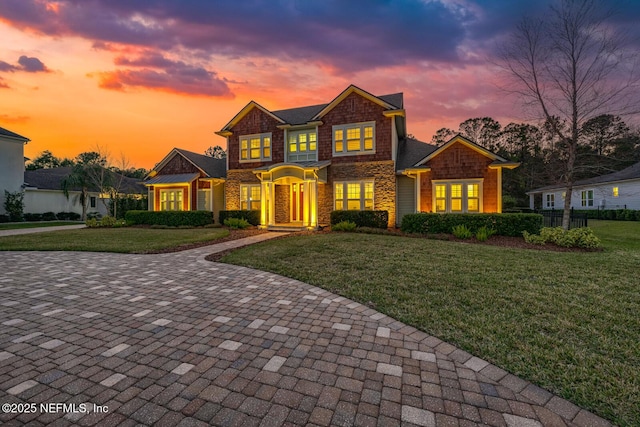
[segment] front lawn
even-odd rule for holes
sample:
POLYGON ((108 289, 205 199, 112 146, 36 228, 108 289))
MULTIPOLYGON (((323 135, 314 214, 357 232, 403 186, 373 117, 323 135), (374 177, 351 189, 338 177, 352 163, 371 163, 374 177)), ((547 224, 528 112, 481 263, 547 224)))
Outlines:
POLYGON ((593 222, 593 228, 606 245, 603 252, 573 252, 563 253, 380 235, 336 233, 299 236, 265 242, 237 250, 225 256, 222 261, 273 272, 304 281, 368 305, 394 318, 436 336, 553 392, 620 425, 640 425, 640 294, 639 290, 640 250, 636 223, 616 223, 612 229, 603 222, 593 222))
POLYGON ((47 222, 28 222, 12 223, 8 223, 0 224, 0 230, 24 229, 29 228, 50 227, 57 226, 72 225, 76 225, 83 224, 82 222, 74 221, 49 221, 47 222))
POLYGON ((143 253, 160 251, 183 246, 212 241, 228 236, 230 231, 220 228, 164 229, 126 227, 122 228, 91 228, 46 232, 22 235, 0 237, 0 250, 49 250, 136 253, 143 253))

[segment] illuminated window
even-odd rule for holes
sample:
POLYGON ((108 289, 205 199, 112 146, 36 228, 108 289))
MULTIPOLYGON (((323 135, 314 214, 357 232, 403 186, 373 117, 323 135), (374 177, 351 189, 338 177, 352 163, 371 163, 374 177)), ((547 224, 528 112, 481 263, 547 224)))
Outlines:
POLYGON ((584 207, 591 207, 593 206, 594 198, 594 191, 592 190, 584 190, 582 191, 581 192, 581 206, 584 207))
POLYGON ((482 212, 482 180, 469 181, 439 182, 433 183, 433 211, 440 213, 477 213, 482 212))
POLYGON ((171 190, 160 190, 160 211, 179 211, 183 210, 183 189, 171 190))
POLYGON ((265 133, 263 134, 249 135, 240 137, 240 162, 261 161, 266 161, 271 160, 271 133, 265 133))
POLYGON ((261 194, 260 185, 240 185, 240 210, 261 210, 261 194))
POLYGON ((288 133, 288 161, 294 162, 303 161, 313 161, 317 160, 317 135, 315 129, 311 130, 290 131, 288 133))
POLYGON ((545 208, 550 209, 554 209, 555 205, 555 194, 546 194, 545 197, 545 208))
POLYGON ((350 182, 338 182, 334 184, 334 205, 336 210, 374 210, 374 185, 373 181, 352 181, 350 182))
POLYGON ((351 124, 345 125, 333 126, 333 146, 335 155, 341 155, 366 154, 375 153, 375 122, 369 122, 365 123, 351 124))
POLYGON ((612 191, 613 197, 619 197, 619 187, 615 186, 617 187, 613 187, 612 191))

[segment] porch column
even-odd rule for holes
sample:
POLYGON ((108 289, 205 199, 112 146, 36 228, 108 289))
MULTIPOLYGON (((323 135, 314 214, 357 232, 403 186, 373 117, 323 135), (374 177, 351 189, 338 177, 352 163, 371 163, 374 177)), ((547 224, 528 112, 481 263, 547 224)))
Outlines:
POLYGON ((268 225, 275 225, 275 183, 269 181, 268 186, 269 201, 268 208, 269 206, 268 213, 268 225))
POLYGON ((310 188, 309 181, 304 181, 303 186, 304 184, 303 197, 303 207, 304 205, 303 214, 303 226, 307 227, 310 226, 310 212, 311 208, 310 201, 310 188))
POLYGON ((532 211, 535 209, 534 199, 534 195, 533 193, 529 193, 529 206, 532 211))
POLYGON ((310 181, 309 184, 309 227, 317 227, 317 181, 310 181))
POLYGON ((267 227, 269 219, 267 217, 269 198, 270 200, 269 191, 269 185, 270 183, 262 181, 260 185, 261 185, 261 218, 260 223, 261 227, 267 227))

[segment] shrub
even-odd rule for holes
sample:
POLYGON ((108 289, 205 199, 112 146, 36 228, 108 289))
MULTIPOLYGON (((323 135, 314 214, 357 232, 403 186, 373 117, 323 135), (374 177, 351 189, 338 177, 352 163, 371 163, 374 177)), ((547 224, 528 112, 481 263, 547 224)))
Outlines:
POLYGON ((30 222, 41 221, 42 221, 42 214, 34 213, 25 213, 23 216, 24 221, 30 222))
POLYGON ((495 234, 495 230, 491 228, 485 227, 487 226, 481 226, 476 232, 476 239, 481 242, 488 240, 488 238, 495 234))
POLYGON ((523 231, 523 235, 525 242, 538 245, 544 245, 545 241, 543 237, 539 235, 535 234, 531 234, 526 231, 523 231))
POLYGON ((248 221, 242 218, 236 218, 232 217, 224 220, 224 225, 231 228, 236 229, 245 229, 249 227, 250 225, 248 221))
POLYGON ((46 212, 42 214, 42 220, 45 221, 54 221, 58 219, 56 216, 57 215, 53 212, 46 212))
POLYGON ((0 223, 4 223, 9 222, 9 216, 7 215, 2 214, 1 216, 0 214, 0 223))
POLYGON ((117 222, 116 218, 115 218, 111 216, 105 216, 101 219, 100 224, 100 226, 105 227, 112 227, 116 226, 117 222))
POLYGON ((615 220, 636 221, 640 221, 640 210, 624 209, 612 210, 614 209, 590 209, 588 210, 584 209, 580 210, 576 209, 575 212, 586 214, 588 219, 598 219, 615 220))
POLYGON ((182 225, 194 227, 204 226, 213 223, 213 213, 209 211, 158 211, 130 210, 125 214, 126 223, 130 225, 159 225, 172 226, 176 227, 182 225))
POLYGON ((130 210, 148 210, 148 197, 145 195, 127 195, 123 197, 118 196, 109 200, 109 211, 110 215, 114 216, 118 219, 124 219, 126 214, 130 210), (115 215, 113 214, 115 209, 115 215))
POLYGON ((346 232, 350 232, 354 231, 357 227, 356 223, 355 223, 351 221, 342 221, 338 223, 331 226, 331 230, 333 231, 346 232))
POLYGON ((60 212, 56 214, 56 217, 60 220, 68 220, 75 221, 80 220, 81 216, 80 214, 73 212, 60 212))
POLYGON ((100 226, 100 224, 98 220, 94 218, 90 218, 85 221, 85 225, 89 228, 96 228, 100 226))
POLYGON ((450 214, 428 213, 407 214, 402 218, 401 231, 408 233, 450 233, 454 226, 463 224, 473 232, 484 226, 495 231, 495 235, 512 236, 521 236, 524 230, 532 234, 537 234, 542 226, 543 216, 538 214, 527 214, 523 213, 501 214, 496 213, 490 214, 450 214))
POLYGON ((463 239, 467 239, 473 236, 473 234, 469 228, 467 228, 464 224, 460 224, 455 226, 452 228, 452 234, 457 238, 463 239))
POLYGON ((358 227, 367 227, 384 229, 388 228, 388 221, 389 215, 387 210, 366 210, 362 211, 350 210, 337 210, 330 213, 330 222, 332 226, 344 221, 353 222, 358 227))
POLYGON ((14 222, 18 222, 23 221, 24 201, 24 195, 23 191, 9 192, 6 190, 4 191, 5 197, 4 204, 4 208, 6 212, 9 217, 10 221, 14 222))
POLYGON ((247 221, 250 225, 256 226, 260 224, 260 210, 224 210, 219 212, 219 223, 224 225, 226 218, 234 218, 243 219, 247 221))
POLYGON ((601 247, 601 241, 593 232, 589 227, 576 228, 566 231, 560 227, 546 227, 541 229, 540 235, 531 235, 525 232, 523 235, 526 242, 538 244, 552 243, 558 246, 565 247, 575 247, 587 249, 597 249, 601 247))

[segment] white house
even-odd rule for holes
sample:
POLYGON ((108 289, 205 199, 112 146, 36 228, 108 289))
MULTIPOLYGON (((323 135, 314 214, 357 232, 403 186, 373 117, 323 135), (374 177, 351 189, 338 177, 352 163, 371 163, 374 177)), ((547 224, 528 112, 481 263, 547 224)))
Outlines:
POLYGON ((4 191, 15 192, 21 190, 24 182, 24 145, 31 140, 1 127, 0 128, 0 214, 5 214, 4 204, 5 198, 4 191))
MULTIPOLYGON (((577 209, 627 209, 640 210, 640 162, 622 170, 616 172, 575 182, 572 194, 571 207, 577 209)), ((542 195, 542 209, 563 209, 566 192, 566 188, 560 185, 539 188, 528 192, 530 199, 530 207, 534 210, 534 200, 537 195, 542 195)))

